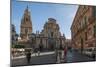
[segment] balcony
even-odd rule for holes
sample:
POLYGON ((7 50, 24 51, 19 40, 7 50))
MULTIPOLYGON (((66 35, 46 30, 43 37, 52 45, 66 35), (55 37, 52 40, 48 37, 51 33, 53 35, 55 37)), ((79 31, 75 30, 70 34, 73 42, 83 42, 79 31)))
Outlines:
POLYGON ((96 17, 92 16, 88 18, 90 19, 88 20, 89 22, 89 24, 96 22, 96 17))

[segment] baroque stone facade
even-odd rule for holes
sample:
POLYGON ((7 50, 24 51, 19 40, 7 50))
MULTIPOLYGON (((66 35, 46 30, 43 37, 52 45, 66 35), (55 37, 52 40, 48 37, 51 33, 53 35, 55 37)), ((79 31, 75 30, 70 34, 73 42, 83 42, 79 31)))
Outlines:
POLYGON ((63 46, 64 48, 65 42, 65 36, 63 35, 62 37, 59 29, 59 25, 57 24, 55 19, 51 18, 49 18, 47 22, 44 24, 44 28, 43 29, 40 33, 39 35, 37 32, 36 36, 37 34, 36 39, 37 47, 36 48, 40 47, 38 46, 43 46, 43 48, 47 48, 51 49, 60 48, 58 47, 63 46))
POLYGON ((65 43, 65 38, 64 34, 62 35, 61 36, 59 25, 58 25, 56 20, 53 18, 48 18, 48 20, 44 25, 43 30, 41 32, 37 31, 35 32, 37 33, 33 32, 32 31, 32 22, 30 16, 30 12, 28 10, 28 8, 27 8, 24 13, 24 15, 21 21, 21 32, 20 33, 21 39, 25 45, 26 42, 28 46, 29 44, 31 48, 40 48, 49 49, 53 49, 57 48, 64 47, 65 43))
POLYGON ((73 22, 71 28, 72 42, 72 44, 73 48, 77 49, 81 49, 83 52, 84 48, 93 47, 97 46, 96 45, 96 7, 94 6, 84 6, 86 5, 82 6, 83 5, 79 6, 79 7, 76 14, 73 22))

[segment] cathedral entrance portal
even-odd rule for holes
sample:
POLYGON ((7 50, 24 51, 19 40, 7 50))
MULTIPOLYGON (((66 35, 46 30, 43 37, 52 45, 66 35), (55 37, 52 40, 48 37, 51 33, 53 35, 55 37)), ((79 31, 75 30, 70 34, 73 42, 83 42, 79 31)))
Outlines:
POLYGON ((47 47, 51 50, 54 50, 55 48, 56 43, 54 39, 50 38, 48 41, 48 46, 50 47, 47 47))

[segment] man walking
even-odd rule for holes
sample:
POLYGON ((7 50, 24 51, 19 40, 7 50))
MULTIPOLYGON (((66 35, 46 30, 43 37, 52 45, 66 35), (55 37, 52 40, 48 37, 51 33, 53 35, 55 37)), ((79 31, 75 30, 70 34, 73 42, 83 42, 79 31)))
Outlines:
POLYGON ((28 51, 26 55, 27 61, 27 63, 30 63, 31 55, 30 51, 28 51))

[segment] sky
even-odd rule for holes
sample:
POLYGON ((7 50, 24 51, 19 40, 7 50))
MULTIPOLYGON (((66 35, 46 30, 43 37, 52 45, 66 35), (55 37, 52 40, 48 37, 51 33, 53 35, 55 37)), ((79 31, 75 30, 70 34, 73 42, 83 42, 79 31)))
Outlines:
POLYGON ((56 19, 57 23, 58 25, 59 23, 60 31, 62 35, 65 34, 65 36, 67 39, 71 38, 71 32, 70 28, 74 19, 76 13, 78 8, 78 5, 62 4, 47 3, 31 2, 23 2, 12 0, 10 1, 12 1, 11 4, 11 23, 15 25, 16 32, 19 34, 20 34, 20 28, 21 20, 23 16, 24 12, 28 5, 29 10, 31 14, 31 17, 33 30, 34 34, 36 31, 37 30, 41 32, 45 23, 46 23, 47 20, 48 22, 48 18, 52 18, 56 19))

